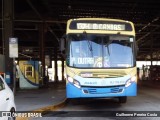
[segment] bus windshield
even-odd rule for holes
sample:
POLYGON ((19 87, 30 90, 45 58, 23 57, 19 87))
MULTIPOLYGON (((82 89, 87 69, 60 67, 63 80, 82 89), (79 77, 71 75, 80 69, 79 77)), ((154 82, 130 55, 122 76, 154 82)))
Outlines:
POLYGON ((68 34, 67 41, 68 39, 67 51, 67 55, 66 64, 71 67, 82 68, 125 68, 132 67, 135 65, 134 54, 134 38, 133 36, 119 35, 98 34, 94 34, 80 33, 82 34, 76 33, 78 34, 68 34))

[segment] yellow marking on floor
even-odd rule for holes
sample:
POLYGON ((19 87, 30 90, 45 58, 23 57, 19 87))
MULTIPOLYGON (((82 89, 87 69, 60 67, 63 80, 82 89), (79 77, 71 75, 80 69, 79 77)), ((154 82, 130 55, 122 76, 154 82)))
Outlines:
POLYGON ((29 120, 29 118, 25 117, 16 117, 16 120, 29 120))
MULTIPOLYGON (((31 111, 29 112, 32 113, 39 113, 44 114, 48 112, 49 111, 55 111, 60 108, 64 106, 65 106, 66 100, 66 99, 60 103, 56 104, 57 105, 49 106, 45 107, 31 111)), ((16 117, 16 120, 30 120, 31 117, 16 117)))

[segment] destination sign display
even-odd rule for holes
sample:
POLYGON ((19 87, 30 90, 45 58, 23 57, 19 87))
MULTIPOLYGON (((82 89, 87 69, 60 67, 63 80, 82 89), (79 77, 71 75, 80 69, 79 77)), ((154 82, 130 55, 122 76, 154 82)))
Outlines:
POLYGON ((91 29, 96 30, 125 30, 125 24, 104 24, 90 23, 77 23, 77 29, 84 29, 87 30, 85 29, 93 30, 91 29))
POLYGON ((70 24, 69 29, 78 30, 101 30, 116 31, 132 31, 132 27, 130 23, 125 22, 109 21, 91 20, 74 20, 76 21, 72 21, 70 24))

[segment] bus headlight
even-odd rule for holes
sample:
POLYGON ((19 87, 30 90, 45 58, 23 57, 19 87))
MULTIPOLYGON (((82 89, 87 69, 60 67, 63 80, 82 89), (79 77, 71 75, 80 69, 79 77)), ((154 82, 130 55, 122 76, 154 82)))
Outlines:
POLYGON ((72 83, 73 83, 73 78, 72 77, 68 77, 68 81, 72 83))
POLYGON ((135 82, 137 78, 138 77, 135 76, 131 77, 131 82, 135 82))
POLYGON ((136 82, 136 76, 132 76, 131 79, 130 79, 126 82, 125 87, 131 86, 130 85, 134 82, 136 82))
POLYGON ((81 88, 80 83, 80 82, 76 80, 71 77, 68 76, 68 81, 78 88, 81 88))
POLYGON ((74 79, 73 84, 78 88, 80 88, 80 85, 79 81, 75 80, 74 79))
POLYGON ((131 80, 130 79, 126 82, 125 87, 127 87, 131 85, 131 80))

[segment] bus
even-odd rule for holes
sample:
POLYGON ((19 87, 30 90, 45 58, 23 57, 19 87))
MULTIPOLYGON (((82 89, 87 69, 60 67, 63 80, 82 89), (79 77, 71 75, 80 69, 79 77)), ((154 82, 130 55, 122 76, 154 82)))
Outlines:
POLYGON ((118 19, 96 18, 78 18, 76 19, 71 19, 67 21, 66 40, 65 39, 66 45, 65 53, 66 61, 66 96, 68 99, 75 98, 118 98, 119 103, 127 103, 127 96, 137 96, 137 82, 136 59, 136 53, 137 49, 135 38, 135 31, 133 22, 118 19))

